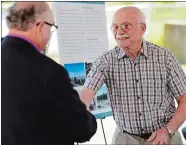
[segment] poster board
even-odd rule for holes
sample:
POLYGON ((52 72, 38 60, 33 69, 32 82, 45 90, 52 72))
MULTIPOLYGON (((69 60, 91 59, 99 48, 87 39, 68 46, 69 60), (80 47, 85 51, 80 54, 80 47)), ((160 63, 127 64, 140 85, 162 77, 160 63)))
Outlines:
MULTIPOLYGON (((108 51, 108 41, 106 19, 105 6, 105 2, 55 2, 54 5, 55 20, 59 28, 57 32, 58 44, 59 50, 60 64, 64 66, 68 72, 72 83, 75 89, 79 92, 83 87, 86 77, 90 70, 94 61, 105 52, 108 51)), ((90 106, 90 109, 97 119, 113 115, 107 98, 107 89, 105 83, 96 94, 95 98, 90 106)))

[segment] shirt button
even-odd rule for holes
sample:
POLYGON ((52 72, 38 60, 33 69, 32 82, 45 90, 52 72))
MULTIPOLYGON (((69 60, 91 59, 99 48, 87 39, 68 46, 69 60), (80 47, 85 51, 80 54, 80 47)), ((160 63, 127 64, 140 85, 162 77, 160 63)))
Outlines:
POLYGON ((136 82, 138 82, 138 79, 136 79, 136 82))
POLYGON ((137 98, 140 99, 139 95, 137 98))
POLYGON ((143 113, 139 113, 140 117, 142 114, 143 113))

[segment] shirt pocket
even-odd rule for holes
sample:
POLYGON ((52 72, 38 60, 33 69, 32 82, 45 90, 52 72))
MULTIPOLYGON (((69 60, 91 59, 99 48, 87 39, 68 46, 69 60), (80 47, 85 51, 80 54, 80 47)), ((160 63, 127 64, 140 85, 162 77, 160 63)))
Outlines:
POLYGON ((153 78, 149 78, 148 81, 147 92, 146 91, 147 95, 147 99, 146 101, 152 105, 154 105, 156 107, 160 107, 164 101, 164 100, 166 96, 165 89, 166 91, 165 79, 161 78, 163 79, 159 79, 155 77, 153 78))

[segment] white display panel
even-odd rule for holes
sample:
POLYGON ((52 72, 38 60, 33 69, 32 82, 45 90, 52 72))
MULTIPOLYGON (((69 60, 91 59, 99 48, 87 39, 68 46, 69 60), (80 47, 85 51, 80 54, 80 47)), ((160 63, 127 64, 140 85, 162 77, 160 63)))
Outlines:
MULTIPOLYGON (((64 66, 68 72, 72 83, 74 87, 77 91, 81 90, 84 83, 87 75, 91 68, 93 62, 100 56, 105 52, 109 50, 108 43, 107 29, 105 7, 105 2, 55 2, 53 10, 54 10, 56 22, 59 28, 57 32, 58 44, 59 50, 60 64, 64 66)), ((107 89, 105 83, 97 93, 90 107, 91 111, 97 118, 101 118, 112 115, 109 103, 107 99, 107 89)))

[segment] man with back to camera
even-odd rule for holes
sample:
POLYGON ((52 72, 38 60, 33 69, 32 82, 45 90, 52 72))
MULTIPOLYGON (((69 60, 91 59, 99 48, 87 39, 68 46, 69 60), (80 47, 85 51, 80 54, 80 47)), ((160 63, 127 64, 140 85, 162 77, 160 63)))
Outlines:
POLYGON ((66 70, 61 66, 41 53, 44 49, 51 35, 51 30, 59 28, 54 23, 54 19, 52 15, 52 12, 46 2, 17 2, 9 9, 9 13, 7 17, 7 22, 9 29, 9 35, 4 38, 1 51, 2 57, 1 63, 2 67, 1 71, 2 77, 1 100, 2 106, 1 111, 1 123, 2 131, 1 133, 2 145, 71 145, 75 142, 83 142, 87 141, 95 134, 97 127, 96 119, 90 112, 86 110, 86 105, 82 103, 77 92, 73 88, 66 70))
POLYGON ((114 15, 111 27, 114 36, 118 46, 104 54, 96 60, 88 76, 84 85, 84 89, 81 93, 81 98, 88 108, 97 90, 105 83, 106 83, 108 90, 108 96, 113 113, 113 116, 117 126, 113 139, 113 144, 137 145, 150 144, 162 145, 167 144, 174 144, 178 145, 183 144, 179 132, 177 131, 186 119, 186 75, 176 59, 169 51, 143 39, 143 36, 146 30, 145 16, 138 8, 130 6, 128 7, 124 7, 118 10, 114 15), (176 109, 174 100, 175 98, 178 104, 178 108, 176 109))

